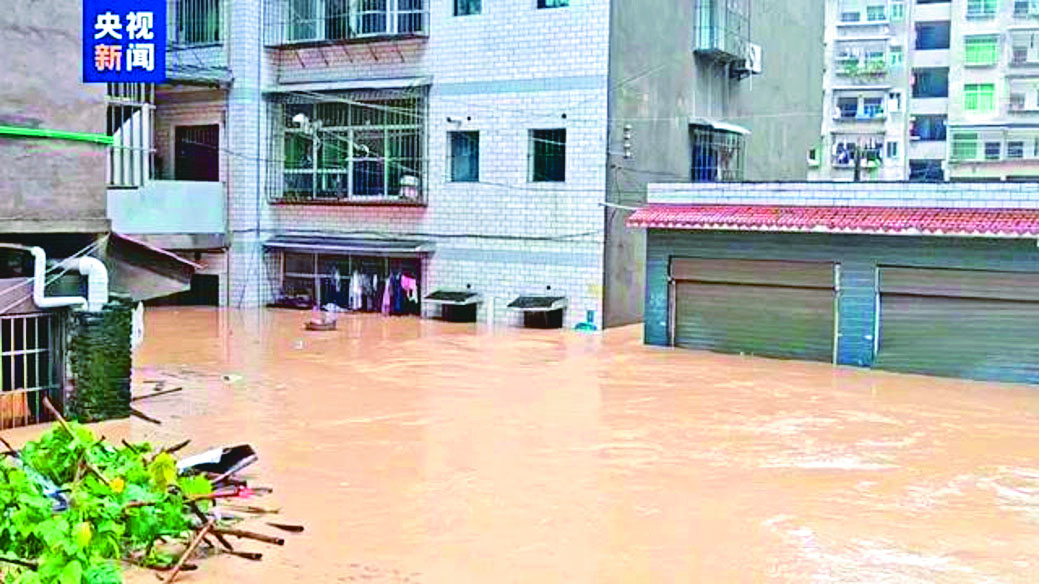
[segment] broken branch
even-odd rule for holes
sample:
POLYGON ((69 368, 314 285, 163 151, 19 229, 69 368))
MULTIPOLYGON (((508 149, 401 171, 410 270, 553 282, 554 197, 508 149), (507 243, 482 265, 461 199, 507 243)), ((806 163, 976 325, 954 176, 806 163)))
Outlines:
POLYGON ((130 401, 133 402, 149 399, 166 395, 179 392, 183 390, 183 387, 179 387, 172 389, 159 391, 149 394, 137 396, 132 397, 130 401))
POLYGON ((214 533, 246 539, 250 539, 274 545, 284 546, 284 539, 263 534, 242 530, 225 528, 213 529, 214 533))
POLYGON ((143 420, 157 425, 161 425, 163 423, 161 421, 151 417, 136 409, 131 407, 130 410, 130 414, 133 416, 143 420))
POLYGON ((173 582, 181 570, 185 562, 201 542, 205 536, 213 527, 215 520, 211 519, 201 527, 197 534, 190 543, 182 555, 165 580, 165 584, 169 584, 173 582))

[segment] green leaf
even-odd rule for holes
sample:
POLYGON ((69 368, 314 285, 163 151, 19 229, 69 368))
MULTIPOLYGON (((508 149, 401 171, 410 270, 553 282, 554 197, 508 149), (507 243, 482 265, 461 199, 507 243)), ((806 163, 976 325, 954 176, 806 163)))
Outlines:
POLYGON ((161 491, 166 491, 170 485, 176 481, 177 475, 176 462, 170 454, 163 452, 157 456, 153 462, 149 465, 149 473, 154 484, 161 491))
POLYGON ((73 537, 76 544, 80 549, 86 548, 90 543, 93 536, 93 531, 90 523, 86 522, 78 523, 73 530, 73 537))
POLYGON ((59 584, 81 584, 82 580, 82 567, 79 561, 74 560, 74 561, 68 563, 62 571, 59 577, 59 584))

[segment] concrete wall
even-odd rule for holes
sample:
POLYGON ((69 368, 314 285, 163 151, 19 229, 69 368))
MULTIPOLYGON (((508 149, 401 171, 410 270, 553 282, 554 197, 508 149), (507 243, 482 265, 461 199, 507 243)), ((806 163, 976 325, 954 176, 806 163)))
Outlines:
POLYGON ((1010 240, 926 237, 712 232, 649 230, 648 239, 645 339, 648 344, 668 346, 668 269, 670 258, 678 256, 731 259, 830 261, 840 263, 838 364, 869 366, 874 361, 875 276, 877 265, 979 269, 1003 271, 1039 271, 1039 250, 1033 240, 1010 240))
MULTIPOLYGON (((81 82, 81 3, 62 0, 19 0, 0 12, 0 125, 8 125, 105 134, 105 85, 86 85, 81 82)), ((0 138, 0 232, 103 232, 108 226, 105 211, 105 150, 103 146, 78 142, 0 138)))
POLYGON ((114 231, 126 235, 191 234, 225 234, 226 218, 224 210, 225 194, 224 184, 217 182, 176 181, 151 181, 140 189, 113 189, 108 192, 108 211, 114 231))
MULTIPOLYGON (((802 180, 805 176, 804 152, 819 140, 824 18, 815 0, 753 0, 751 42, 764 46, 764 74, 740 81, 730 79, 728 66, 695 56, 695 3, 670 0, 614 0, 611 10, 610 47, 610 136, 607 201, 621 205, 636 206, 644 201, 647 183, 689 180, 690 172, 689 120, 693 117, 737 123, 753 131, 747 140, 746 175, 747 180, 802 180), (624 126, 631 125, 632 158, 623 158, 624 126)), ((607 327, 628 324, 642 320, 645 258, 645 234, 626 229, 624 223, 631 212, 615 207, 605 210, 606 237, 604 286, 607 327)))
POLYGON ((807 177, 806 152, 819 143, 823 108, 823 94, 825 13, 818 0, 752 0, 752 42, 763 46, 763 73, 742 82, 747 87, 738 95, 736 111, 730 119, 752 131, 747 144, 745 179, 751 181, 803 180, 807 177))

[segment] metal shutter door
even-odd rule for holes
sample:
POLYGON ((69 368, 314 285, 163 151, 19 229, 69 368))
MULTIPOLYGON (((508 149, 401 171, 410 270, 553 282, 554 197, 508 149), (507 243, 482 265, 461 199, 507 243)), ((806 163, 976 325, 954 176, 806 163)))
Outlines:
POLYGON ((880 272, 880 342, 875 367, 897 371, 984 380, 1039 383, 1039 276, 985 271, 882 268, 880 272))
POLYGON ((832 362, 835 315, 834 264, 814 264, 794 262, 766 262, 675 259, 671 265, 674 279, 674 345, 686 348, 772 357, 832 362))

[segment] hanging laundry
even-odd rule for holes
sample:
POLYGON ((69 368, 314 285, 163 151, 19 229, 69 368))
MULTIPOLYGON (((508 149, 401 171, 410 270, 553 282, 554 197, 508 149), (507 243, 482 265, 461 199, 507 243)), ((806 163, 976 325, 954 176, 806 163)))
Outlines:
POLYGON ((409 302, 417 302, 418 287, 417 286, 417 280, 406 275, 402 275, 401 280, 401 286, 405 293, 409 302))
POLYGON ((391 275, 387 281, 384 290, 381 309, 382 314, 389 315, 391 308, 391 293, 393 277, 391 275))
POLYGON ((354 271, 350 280, 349 309, 354 310, 360 310, 362 303, 362 295, 361 276, 359 272, 354 271))

